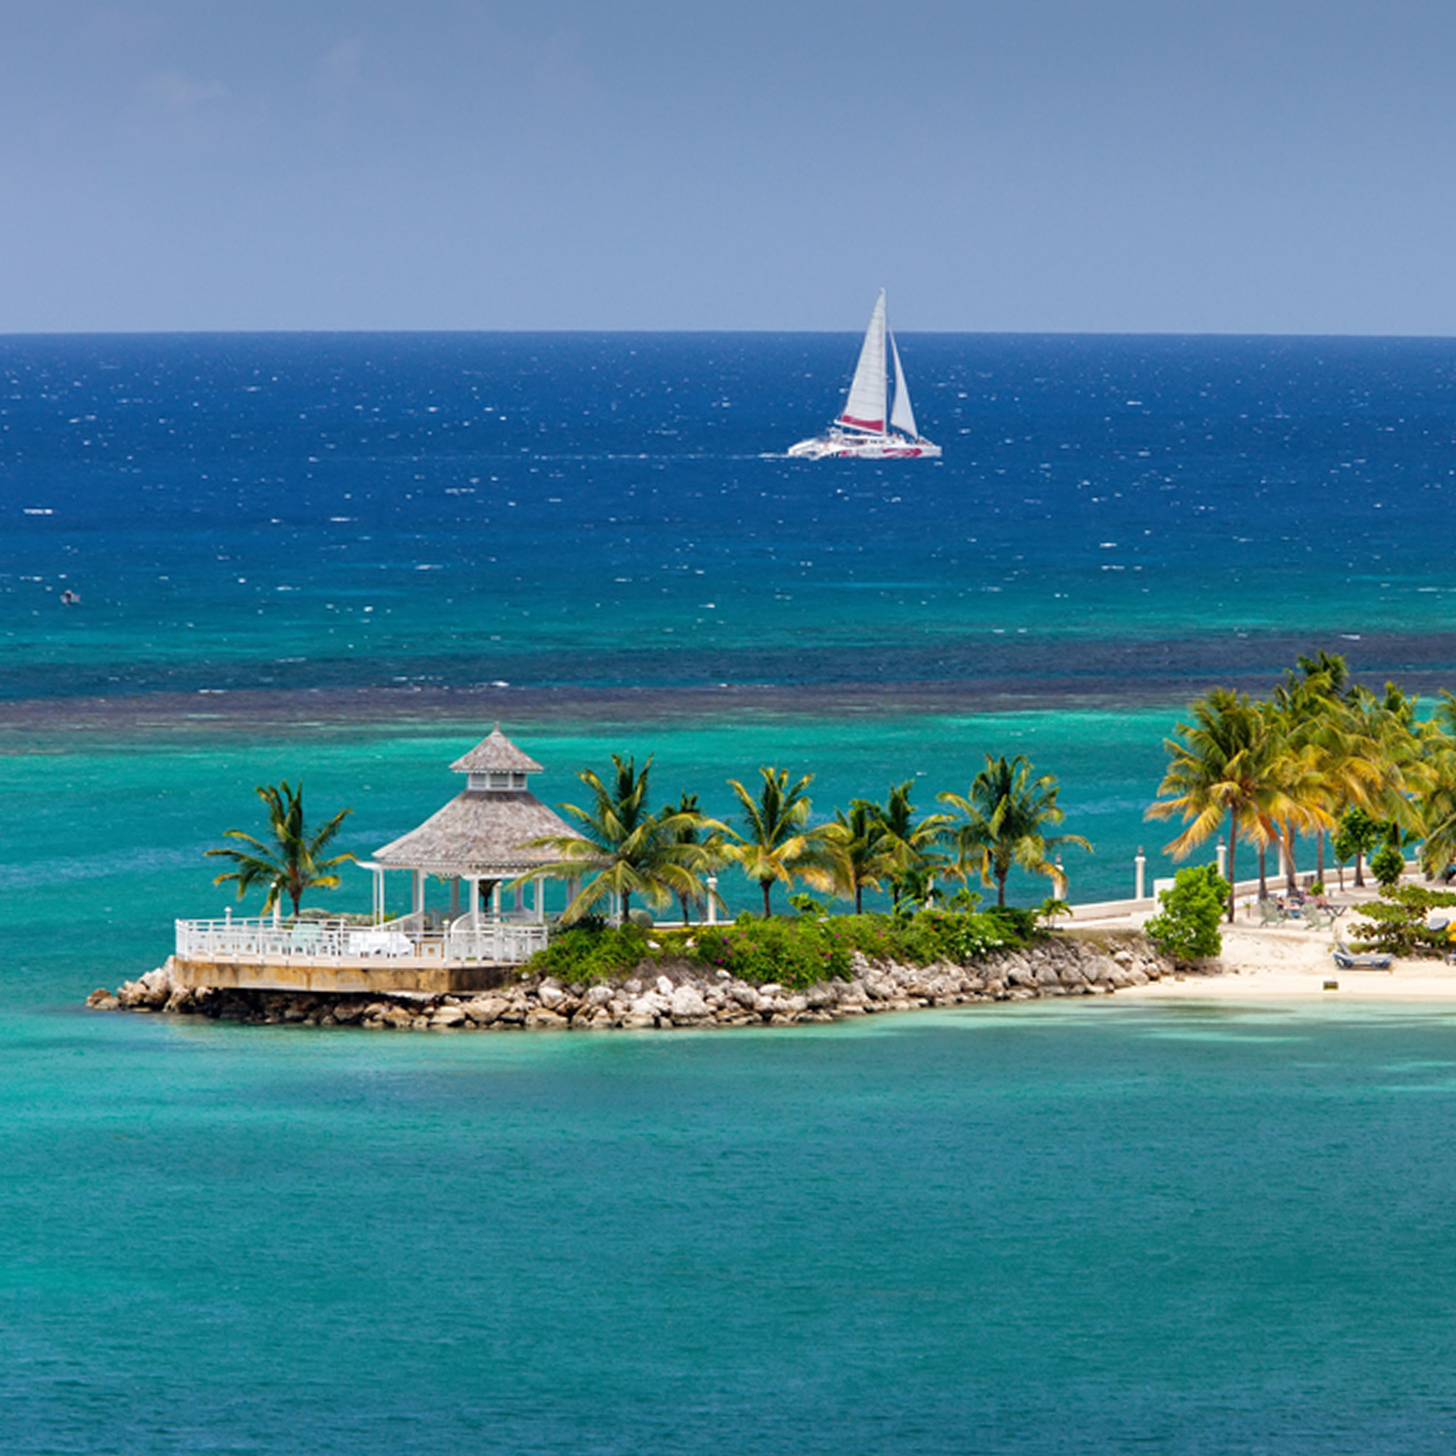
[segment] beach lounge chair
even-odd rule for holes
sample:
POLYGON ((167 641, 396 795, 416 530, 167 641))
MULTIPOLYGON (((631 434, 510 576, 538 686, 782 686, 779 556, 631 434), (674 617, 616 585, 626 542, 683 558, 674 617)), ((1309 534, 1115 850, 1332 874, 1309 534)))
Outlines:
POLYGON ((1285 914, 1274 900, 1264 899, 1257 902, 1260 915, 1260 927, 1281 926, 1285 923, 1285 914))
POLYGON ((1333 924, 1334 920, 1333 914, 1311 903, 1305 907, 1304 922, 1310 929, 1321 930, 1333 924))
POLYGON ((1341 969, 1347 970, 1359 968, 1366 969, 1390 970, 1393 963, 1393 957, 1387 953, 1365 952, 1354 952, 1342 941, 1337 941, 1332 951, 1336 965, 1341 969))

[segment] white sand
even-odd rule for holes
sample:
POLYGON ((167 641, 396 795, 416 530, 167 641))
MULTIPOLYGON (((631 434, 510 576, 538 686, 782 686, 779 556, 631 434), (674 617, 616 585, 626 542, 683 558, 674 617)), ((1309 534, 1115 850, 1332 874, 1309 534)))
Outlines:
POLYGON ((1271 998, 1344 997, 1447 1000, 1456 1003, 1456 967, 1431 959, 1396 959, 1390 971, 1337 969, 1331 954, 1331 932, 1314 932, 1288 925, 1274 930, 1237 925, 1223 928, 1222 974, 1180 976, 1117 993, 1141 997, 1251 1000, 1271 998))
MULTIPOLYGON (((1336 939, 1348 938, 1350 922, 1358 918, 1358 898, 1373 898, 1373 891, 1360 896, 1348 893, 1337 898, 1343 902, 1356 904, 1327 929, 1314 931, 1293 920, 1273 929, 1248 923, 1242 904, 1234 925, 1222 925, 1223 949, 1218 964, 1222 969, 1211 974, 1192 973, 1117 992, 1118 997, 1251 1000, 1346 997, 1410 1000, 1456 1001, 1456 966, 1435 958, 1396 958, 1390 971, 1336 968, 1331 951, 1336 939)), ((1141 916, 1120 922, 1125 925, 1140 924, 1141 916)))

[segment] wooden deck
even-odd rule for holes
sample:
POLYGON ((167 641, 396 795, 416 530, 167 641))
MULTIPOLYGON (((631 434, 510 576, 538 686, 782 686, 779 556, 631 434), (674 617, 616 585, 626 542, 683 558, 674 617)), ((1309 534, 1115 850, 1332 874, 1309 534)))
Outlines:
POLYGON ((438 960, 398 957, 385 962, 363 959, 323 959, 304 956, 251 957, 246 959, 172 956, 173 983, 190 988, 216 988, 347 994, 380 994, 410 992, 430 994, 467 993, 493 989, 509 982, 519 963, 445 964, 438 960))
POLYGON ((409 991, 433 994, 480 991, 504 984, 514 970, 547 943, 547 925, 538 921, 481 920, 425 930, 413 917, 372 927, 312 919, 292 922, 228 917, 222 920, 176 922, 176 948, 172 959, 174 980, 182 986, 363 994, 409 991))

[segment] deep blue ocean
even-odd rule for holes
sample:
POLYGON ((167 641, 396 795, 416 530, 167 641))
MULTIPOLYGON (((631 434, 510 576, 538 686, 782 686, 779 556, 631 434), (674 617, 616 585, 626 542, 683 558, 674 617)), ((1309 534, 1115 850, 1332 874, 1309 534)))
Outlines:
MULTIPOLYGON (((547 769, 532 786, 549 803, 575 797, 577 770, 653 754, 654 793, 731 813, 727 782, 767 764, 811 774, 817 814, 913 778, 919 808, 968 785, 987 753, 1023 753, 1060 780, 1067 822, 1096 852, 1067 857, 1073 899, 1130 894, 1133 853, 1171 836, 1141 819, 1166 761, 1161 743, 1192 696, 1216 682, 1265 694, 1300 652, 1339 651, 1371 686, 1456 687, 1451 523, 1456 502, 1456 340, 919 336, 899 340, 922 429, 946 451, 941 462, 789 462, 782 453, 838 410, 859 343, 854 335, 223 336, 0 338, 0 1160, 0 1449, 29 1453, 719 1452, 1424 1451, 1450 1448, 1456 1023, 1445 1011, 1135 1006, 991 1008, 758 1035, 435 1037, 189 1025, 80 1011, 81 1000, 164 959, 174 917, 222 913, 203 850, 255 816, 254 784, 302 779, 315 814, 353 807, 343 845, 363 856, 423 820, 458 789, 447 766, 496 722, 547 769)), ((367 908, 368 876, 348 872, 339 907, 367 908)))

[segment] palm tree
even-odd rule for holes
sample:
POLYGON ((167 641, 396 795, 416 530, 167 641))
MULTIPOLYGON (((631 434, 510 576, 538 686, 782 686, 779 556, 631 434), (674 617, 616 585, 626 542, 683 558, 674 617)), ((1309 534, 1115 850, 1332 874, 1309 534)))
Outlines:
MULTIPOLYGON (((700 837, 704 830, 718 830, 723 826, 701 814, 698 795, 684 792, 676 806, 666 805, 659 814, 658 820, 664 834, 674 836, 683 853, 684 865, 700 875, 711 874, 718 862, 718 848, 715 837, 705 842, 700 837)), ((680 888, 677 893, 684 925, 690 924, 690 905, 703 905, 710 894, 717 898, 700 880, 697 889, 680 888)))
POLYGON ((947 831, 956 847, 958 871, 978 870, 984 884, 996 883, 998 906, 1005 906, 1005 882, 1012 866, 1052 877, 1059 899, 1065 890, 1065 877, 1059 865, 1047 856, 1069 845, 1091 850, 1090 842, 1078 834, 1044 834, 1044 826, 1060 824, 1066 815, 1056 804, 1059 789, 1055 777, 1049 773, 1031 781, 1032 765, 1020 754, 1011 760, 986 754, 986 767, 976 776, 966 797, 947 791, 938 795, 939 800, 955 808, 964 821, 947 831))
POLYGON ((604 901, 614 902, 624 922, 630 916, 632 896, 639 895, 655 908, 668 903, 673 895, 700 896, 704 891, 698 872, 707 854, 705 846, 685 840, 685 835, 710 823, 694 812, 667 811, 655 816, 646 807, 651 756, 638 772, 632 759, 613 754, 610 785, 589 768, 576 775, 591 791, 592 801, 586 809, 569 803, 558 806, 578 828, 577 834, 541 837, 530 844, 554 849, 562 858, 529 872, 528 879, 575 877, 586 871, 597 871, 570 902, 562 916, 564 924, 575 921, 604 901))
POLYGON ((881 817, 884 839, 884 851, 889 861, 887 873, 896 910, 914 879, 926 882, 920 887, 928 894, 932 886, 935 873, 944 863, 944 856, 936 848, 953 822, 952 816, 938 813, 928 815, 917 821, 909 796, 913 780, 892 787, 881 817))
POLYGON ((772 916, 770 895, 775 881, 790 885, 799 879, 820 890, 832 889, 834 881, 834 849, 825 828, 805 828, 811 803, 805 793, 814 776, 808 773, 790 786, 788 771, 760 766, 763 783, 756 798, 738 780, 728 780, 742 806, 746 833, 728 829, 732 842, 722 841, 722 857, 739 863, 749 878, 758 881, 762 892, 764 918, 772 916))
POLYGON ((1256 705, 1268 734, 1270 780, 1278 788, 1278 811, 1271 814, 1282 853, 1288 892, 1296 890, 1295 834, 1303 830, 1318 833, 1322 852, 1324 833, 1336 826, 1330 806, 1337 779, 1345 764, 1336 747, 1332 751, 1330 734, 1321 732, 1328 710, 1334 706, 1300 691, 1283 697, 1278 689, 1273 703, 1256 705))
POLYGON ((1177 737, 1164 740, 1171 761, 1158 791, 1159 799, 1145 810, 1146 818, 1167 818, 1180 813, 1187 827, 1165 850, 1180 860, 1222 826, 1226 815, 1230 821, 1228 875, 1229 884, 1228 921, 1234 918, 1235 848, 1240 835, 1263 850, 1275 837, 1275 821, 1286 807, 1272 769, 1274 755, 1269 720, 1242 694, 1216 687, 1192 704, 1193 724, 1176 724, 1177 737))
POLYGON ((1420 726, 1419 735, 1421 757, 1424 767, 1424 782, 1417 800, 1418 830, 1422 840, 1421 859, 1423 871, 1428 879, 1443 875, 1456 858, 1456 736, 1456 697, 1444 689, 1431 721, 1420 726))
POLYGON ((835 887, 837 891, 853 898, 855 915, 862 914, 862 896, 865 888, 880 890, 882 878, 891 870, 891 862, 885 851, 884 833, 879 806, 871 801, 854 798, 847 814, 837 808, 835 822, 824 829, 824 837, 833 855, 835 887))
POLYGON ((303 892, 310 887, 337 888, 340 879, 334 871, 345 862, 354 862, 356 857, 349 851, 326 859, 320 857, 352 810, 342 810, 321 828, 311 832, 305 827, 301 782, 295 790, 284 780, 279 786, 263 785, 254 789, 267 807, 272 842, 262 841, 239 829, 227 829, 224 836, 248 845, 248 850, 225 847, 209 849, 205 854, 230 859, 237 867, 216 877, 214 884, 237 880, 239 900, 254 884, 267 883, 268 891, 262 914, 272 911, 282 893, 288 894, 296 918, 303 892))

